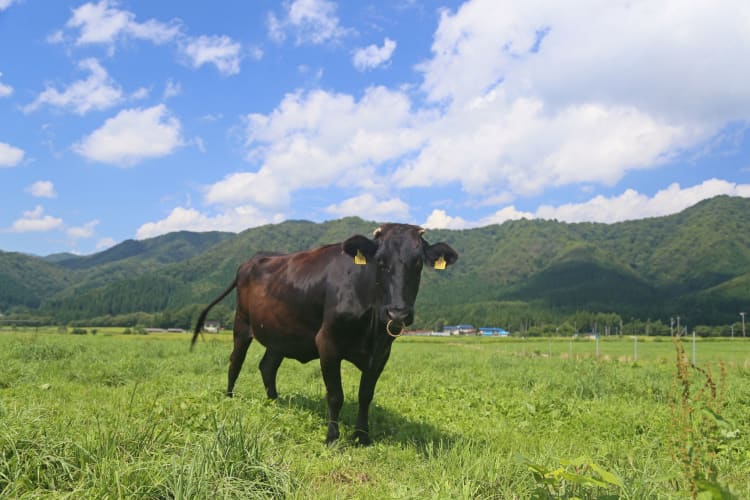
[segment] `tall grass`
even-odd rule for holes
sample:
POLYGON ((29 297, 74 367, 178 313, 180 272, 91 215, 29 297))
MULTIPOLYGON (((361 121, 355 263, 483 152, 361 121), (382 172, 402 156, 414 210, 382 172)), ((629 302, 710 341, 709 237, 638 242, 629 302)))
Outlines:
POLYGON ((680 463, 692 497, 696 499, 700 495, 712 498, 730 498, 734 497, 719 478, 721 458, 727 455, 727 447, 739 431, 721 415, 724 411, 724 393, 726 377, 726 370, 723 362, 719 361, 719 377, 717 381, 710 365, 705 368, 688 362, 688 358, 678 336, 674 336, 674 341, 676 356, 676 364, 674 408, 673 412, 675 425, 678 430, 673 437, 675 459, 680 463))
MULTIPOLYGON (((599 358, 582 350, 591 344, 574 345, 581 356, 569 357, 569 341, 505 343, 491 339, 399 339, 377 388, 371 415, 372 447, 359 448, 348 438, 354 432, 359 371, 345 363, 342 374, 346 400, 342 413, 342 440, 330 448, 324 445, 326 414, 323 384, 316 361, 305 365, 287 359, 279 370, 279 400, 267 402, 257 368, 262 350, 253 344, 232 400, 222 396, 230 347, 228 335, 209 336, 190 354, 187 336, 78 335, 3 333, 0 337, 0 497, 137 498, 301 498, 320 497, 397 498, 525 498, 552 496, 643 498, 691 497, 694 490, 673 445, 684 439, 683 428, 674 421, 676 408, 674 347, 668 342, 640 344, 638 364, 627 358, 630 342, 606 342, 599 358)), ((694 449, 718 485, 740 498, 750 497, 747 474, 750 469, 750 440, 748 367, 741 360, 750 353, 750 343, 732 343, 732 357, 725 356, 722 344, 705 343, 701 349, 703 358, 725 359, 720 409, 713 412, 732 428, 718 427, 708 447, 694 449)), ((697 432, 704 425, 693 419, 697 432)))

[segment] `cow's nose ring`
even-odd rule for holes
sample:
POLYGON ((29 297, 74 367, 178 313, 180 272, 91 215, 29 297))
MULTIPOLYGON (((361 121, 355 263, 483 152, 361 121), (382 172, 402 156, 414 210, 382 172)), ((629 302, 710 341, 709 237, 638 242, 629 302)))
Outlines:
POLYGON ((405 329, 403 325, 402 325, 397 333, 393 333, 391 330, 391 325, 393 324, 393 320, 389 320, 386 325, 386 330, 388 334, 392 337, 396 338, 401 336, 404 333, 405 329))

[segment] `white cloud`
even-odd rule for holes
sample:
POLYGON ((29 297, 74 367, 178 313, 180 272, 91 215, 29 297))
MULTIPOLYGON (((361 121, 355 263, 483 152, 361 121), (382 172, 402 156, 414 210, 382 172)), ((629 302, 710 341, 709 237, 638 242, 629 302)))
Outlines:
POLYGON ((367 89, 359 101, 347 95, 318 91, 288 94, 277 108, 267 115, 253 114, 247 118, 247 136, 248 160, 262 164, 256 172, 235 172, 207 188, 205 200, 211 204, 227 204, 249 203, 268 209, 281 210, 289 204, 292 192, 304 188, 312 188, 331 185, 358 186, 367 189, 376 188, 380 182, 374 174, 377 166, 396 159, 417 147, 422 139, 415 131, 415 121, 420 118, 418 114, 412 114, 408 98, 400 92, 393 92, 381 87, 367 89))
POLYGON ((180 82, 176 82, 171 79, 167 80, 163 94, 163 99, 165 100, 178 95, 182 93, 182 88, 180 82))
POLYGON ((200 119, 207 122, 215 122, 220 120, 224 118, 222 113, 217 113, 215 114, 209 114, 203 115, 200 119))
POLYGON ((96 59, 90 58, 79 62, 78 67, 91 73, 88 78, 74 82, 61 92, 49 85, 32 103, 23 108, 26 113, 34 111, 46 104, 54 107, 67 108, 78 114, 82 115, 92 110, 104 110, 121 102, 123 98, 122 90, 111 78, 107 72, 96 59))
POLYGON ((518 210, 512 205, 502 208, 491 215, 484 218, 479 222, 470 224, 470 226, 483 226, 493 224, 502 224, 502 223, 510 220, 529 219, 538 218, 532 213, 518 210))
POLYGON ((80 33, 76 43, 80 45, 88 43, 113 43, 116 37, 126 30, 127 26, 135 16, 131 13, 112 8, 107 0, 103 0, 97 4, 87 3, 75 9, 71 17, 66 24, 68 28, 80 28, 80 33))
POLYGON ((750 81, 750 65, 735 69, 738 61, 750 59, 750 31, 745 21, 750 17, 750 4, 742 1, 726 2, 717 9, 714 2, 700 0, 688 6, 678 0, 670 0, 657 10, 647 1, 601 3, 582 0, 580 8, 535 1, 521 3, 495 0, 472 0, 454 11, 444 10, 432 46, 433 57, 418 67, 424 76, 421 89, 442 114, 425 128, 426 144, 411 161, 403 163, 394 174, 397 184, 425 187, 458 182, 466 193, 476 198, 488 198, 505 192, 520 196, 538 194, 549 187, 583 183, 614 185, 633 169, 655 168, 721 133, 727 124, 750 121, 750 88, 740 82, 750 81))
POLYGON ((33 197, 50 198, 56 198, 57 194, 55 191, 53 183, 50 181, 37 181, 31 185, 26 188, 26 191, 30 193, 33 197))
POLYGON ((309 43, 318 44, 336 40, 346 35, 347 30, 341 27, 336 12, 336 4, 326 0, 295 0, 290 3, 286 4, 284 16, 280 19, 273 13, 268 13, 267 24, 270 38, 278 43, 286 39, 286 31, 292 31, 296 36, 297 44, 309 43))
POLYGON ((226 206, 250 202, 254 205, 273 210, 278 210, 288 207, 290 200, 290 192, 292 187, 300 187, 298 183, 293 186, 288 186, 279 179, 275 178, 272 172, 267 169, 263 169, 259 172, 241 172, 230 174, 220 181, 208 187, 205 197, 205 201, 210 204, 217 204, 226 206))
POLYGON ((86 223, 82 226, 75 227, 71 227, 66 230, 67 235, 74 240, 82 238, 89 238, 93 236, 95 227, 99 224, 99 220, 93 220, 86 223))
POLYGON ((137 89, 129 95, 130 100, 141 100, 145 99, 149 96, 151 91, 149 88, 145 87, 140 87, 137 89))
POLYGON ((181 51, 189 59, 190 63, 194 68, 198 68, 205 64, 211 64, 215 65, 219 72, 225 75, 232 75, 240 73, 241 45, 230 38, 226 36, 206 36, 202 35, 189 41, 181 47, 181 51))
POLYGON ((737 184, 713 178, 691 187, 683 188, 675 182, 650 198, 630 188, 618 196, 608 198, 600 195, 580 204, 566 204, 555 207, 545 205, 538 208, 536 212, 536 218, 555 219, 571 222, 593 221, 609 223, 642 218, 669 215, 685 209, 705 199, 720 195, 750 197, 750 184, 737 184))
MULTIPOLYGON (((0 98, 5 97, 12 95, 13 91, 13 87, 9 85, 5 84, 3 84, 0 80, 0 98)), ((2 77, 2 72, 0 72, 0 77, 2 77)))
POLYGON ((63 43, 65 40, 65 36, 63 30, 57 30, 46 37, 46 39, 47 43, 52 44, 56 44, 63 43))
POLYGON ((164 104, 144 109, 140 108, 124 110, 106 121, 103 126, 84 138, 73 146, 74 151, 90 160, 127 167, 134 165, 146 159, 167 156, 184 143, 181 137, 181 126, 179 120, 171 115, 164 104))
POLYGON ((449 216, 444 209, 434 209, 422 226, 427 229, 462 229, 468 227, 470 224, 464 219, 458 216, 449 216))
POLYGON ((577 8, 567 4, 550 5, 543 1, 516 2, 492 0, 473 0, 462 5, 456 12, 444 11, 432 45, 433 58, 421 66, 424 76, 423 88, 432 99, 466 103, 501 84, 511 100, 524 95, 540 98, 550 110, 591 103, 632 107, 666 121, 697 119, 705 121, 741 116, 747 119, 750 106, 750 92, 744 84, 750 77, 750 68, 734 63, 748 58, 750 38, 747 22, 750 5, 742 0, 727 1, 717 5, 709 0, 696 0, 688 5, 679 0, 665 0, 657 10, 648 0, 628 2, 600 2, 581 0, 577 8))
MULTIPOLYGON (((568 9, 478 0, 464 4, 457 12, 444 11, 435 38, 432 59, 420 66, 425 78, 421 89, 440 106, 416 107, 404 92, 370 88, 362 99, 320 91, 287 95, 274 112, 248 118, 248 159, 259 164, 254 171, 233 173, 207 189, 206 202, 214 204, 251 203, 267 208, 284 209, 294 191, 305 186, 356 185, 368 189, 386 183, 410 188, 459 183, 472 203, 538 194, 552 186, 592 184, 614 185, 634 169, 655 168, 709 139, 728 123, 750 119, 750 91, 735 88, 736 77, 726 73, 734 64, 717 65, 721 78, 711 77, 705 88, 693 81, 680 83, 680 76, 671 76, 670 88, 690 93, 693 97, 662 105, 663 84, 650 85, 650 70, 689 58, 690 48, 705 54, 727 48, 743 61, 750 45, 738 43, 747 34, 734 22, 720 22, 729 12, 700 2, 698 6, 711 12, 707 29, 698 22, 699 17, 676 4, 677 18, 698 41, 685 48, 677 42, 668 17, 649 18, 647 3, 638 2, 624 15, 619 4, 598 5, 574 14, 568 9), (727 113, 718 120, 704 109, 702 94, 733 100, 734 106, 719 105, 727 113), (631 42, 642 34, 650 41, 664 41, 655 51, 631 42), (621 79, 637 80, 635 97, 618 86, 621 79), (564 58, 578 71, 564 71, 553 59, 564 58), (565 82, 593 74, 581 88, 565 82), (621 74, 620 58, 635 73, 621 74), (393 98, 396 108, 376 95, 393 98), (586 33, 605 42, 592 44, 586 33), (615 37, 606 37, 608 22, 615 37), (728 35, 716 26, 729 26, 728 35), (394 110, 390 117, 381 111, 394 110), (589 32, 580 26, 594 26, 589 32)), ((277 34, 290 27, 291 19, 306 19, 304 3, 290 4, 285 19, 270 18, 277 34)), ((496 216, 510 218, 529 214, 507 209, 496 216)), ((709 64, 704 60, 690 64, 709 64)))
MULTIPOLYGON (((119 41, 130 39, 145 40, 157 44, 176 42, 181 53, 192 67, 197 68, 205 64, 212 64, 224 75, 234 75, 240 72, 241 45, 227 36, 212 36, 186 37, 179 20, 172 20, 169 24, 153 19, 137 23, 135 13, 118 8, 118 2, 114 0, 102 0, 98 3, 88 2, 75 9, 66 24, 66 28, 77 30, 78 34, 75 40, 75 45, 99 44, 108 46, 110 56, 114 51, 115 44, 119 41)), ((47 38, 50 43, 59 43, 65 41, 65 34, 58 30, 47 38)), ((249 56, 259 60, 263 54, 261 48, 253 47, 249 50, 249 56)))
POLYGON ((386 37, 381 48, 374 44, 356 50, 353 57, 353 63, 356 68, 361 71, 378 67, 389 61, 396 47, 396 42, 386 37))
POLYGON ((248 54, 253 60, 258 61, 262 59, 264 55, 264 52, 261 47, 257 46, 249 46, 246 50, 248 54))
POLYGON ((442 210, 433 211, 424 226, 431 228, 446 228, 455 229, 486 226, 492 224, 501 224, 506 221, 520 219, 538 219, 557 220, 571 223, 586 222, 612 223, 675 214, 703 200, 722 195, 737 196, 750 198, 750 184, 738 184, 714 178, 693 186, 684 188, 675 183, 649 197, 630 188, 619 195, 610 197, 600 195, 581 203, 572 203, 555 206, 549 205, 541 205, 533 212, 518 211, 513 205, 507 206, 489 216, 476 221, 467 221, 458 217, 450 217, 442 210))
MULTIPOLYGON (((296 190, 335 186, 357 187, 363 192, 388 193, 394 199, 404 198, 399 189, 458 185, 468 197, 465 203, 471 206, 502 206, 521 196, 537 195, 554 186, 615 186, 634 170, 655 169, 689 151, 718 144, 725 129, 750 123, 750 65, 737 65, 737 61, 750 60, 750 3, 730 0, 718 6, 707 0, 697 0, 688 6, 679 0, 667 0, 657 9, 647 0, 604 2, 582 0, 575 6, 533 0, 521 3, 504 0, 469 0, 455 11, 443 10, 433 41, 431 58, 418 66, 423 79, 416 93, 406 86, 394 90, 374 86, 359 96, 322 91, 288 93, 272 112, 247 116, 247 158, 253 167, 230 174, 206 189, 204 202, 224 208, 239 204, 275 212, 287 210, 296 190)), ((344 36, 332 2, 298 1, 285 4, 283 13, 268 14, 269 36, 277 41, 297 35, 297 43, 324 43, 344 36)), ((480 221, 468 221, 437 210, 428 217, 429 224, 458 226, 542 215, 520 210, 511 205, 480 221)), ((360 65, 375 64, 389 46, 387 38, 382 45, 362 54, 360 65)), ((551 216, 572 218, 585 206, 551 208, 551 216)), ((617 202, 605 199, 613 220, 621 216, 615 206, 624 206, 627 197, 617 202)))
POLYGON ((99 240, 96 244, 96 249, 99 250, 103 250, 113 246, 116 244, 116 240, 110 237, 106 237, 99 240))
POLYGON ((14 3, 14 0, 0 0, 0 11, 2 11, 10 7, 10 5, 14 3))
POLYGON ((587 182, 615 185, 629 170, 654 167, 673 157, 677 152, 706 135, 699 130, 662 123, 634 108, 600 106, 592 104, 567 108, 551 114, 538 99, 523 99, 507 102, 501 92, 495 92, 467 109, 453 109, 429 124, 425 130, 426 144, 412 161, 403 163, 395 173, 396 182, 404 186, 426 186, 458 182, 469 195, 493 196, 500 190, 522 195, 538 194, 548 187, 587 182))
POLYGON ((44 215, 44 210, 42 206, 38 204, 33 211, 24 211, 22 217, 14 222, 10 229, 11 232, 43 232, 55 229, 61 228, 63 224, 62 219, 54 217, 48 215, 44 215))
POLYGON ((279 223, 285 218, 279 213, 265 213, 249 206, 238 206, 213 216, 207 215, 191 208, 176 207, 167 217, 159 221, 146 223, 139 227, 136 234, 137 239, 149 238, 175 231, 183 230, 198 231, 211 231, 218 230, 223 231, 238 232, 248 228, 271 223, 279 223))
POLYGON ((274 42, 280 43, 284 41, 286 37, 285 29, 282 21, 278 19, 274 13, 270 12, 267 16, 267 27, 269 36, 274 42))
POLYGON ((180 26, 175 22, 167 24, 151 19, 143 23, 135 22, 135 14, 125 10, 118 9, 116 1, 102 0, 98 3, 86 3, 73 10, 73 14, 66 24, 68 28, 78 29, 79 33, 76 41, 76 45, 95 44, 113 45, 120 38, 131 37, 137 39, 147 40, 157 44, 161 44, 174 39, 180 34, 180 26))
POLYGON ((434 229, 462 229, 485 226, 493 224, 501 224, 509 220, 530 219, 538 218, 534 213, 519 211, 513 205, 502 208, 493 214, 478 221, 470 221, 458 216, 449 216, 446 211, 439 209, 435 209, 428 217, 422 227, 434 229))
POLYGON ((409 214, 409 206, 404 202, 398 198, 380 199, 370 193, 366 193, 355 197, 350 198, 338 204, 332 204, 324 208, 326 212, 339 217, 348 216, 359 216, 363 218, 381 220, 403 220, 408 218, 409 214))
POLYGON ((14 167, 23 160, 25 154, 23 150, 10 145, 6 143, 0 142, 0 168, 5 167, 14 167))

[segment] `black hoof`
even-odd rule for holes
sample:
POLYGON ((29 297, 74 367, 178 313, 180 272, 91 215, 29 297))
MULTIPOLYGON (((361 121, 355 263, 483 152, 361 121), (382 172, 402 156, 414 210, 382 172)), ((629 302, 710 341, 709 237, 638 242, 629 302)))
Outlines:
POLYGON ((329 429, 327 433, 326 439, 326 443, 329 447, 330 446, 338 440, 340 434, 339 433, 338 426, 333 427, 329 425, 329 429))
POLYGON ((354 435, 354 439, 357 445, 362 446, 369 446, 373 443, 367 432, 363 431, 356 431, 354 435))

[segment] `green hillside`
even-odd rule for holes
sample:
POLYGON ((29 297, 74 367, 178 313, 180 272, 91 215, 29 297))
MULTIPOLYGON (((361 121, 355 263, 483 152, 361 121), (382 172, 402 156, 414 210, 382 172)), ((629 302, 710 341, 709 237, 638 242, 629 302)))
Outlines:
POLYGON ((15 306, 21 306, 33 309, 37 308, 46 299, 65 289, 73 284, 78 275, 40 258, 14 252, 0 252, 0 312, 7 310, 15 306))
POLYGON ((659 298, 657 291, 625 265, 619 262, 605 251, 590 244, 577 244, 566 250, 543 269, 517 285, 507 294, 507 298, 540 304, 554 309, 608 311, 618 310, 622 312, 634 313, 639 309, 650 305, 659 298))
MULTIPOLYGON (((626 320, 667 319, 678 314, 695 324, 726 324, 736 320, 739 309, 750 309, 750 199, 722 196, 702 202, 676 215, 612 224, 582 223, 572 224, 540 220, 521 220, 468 230, 428 230, 424 236, 429 242, 446 241, 461 254, 458 263, 444 273, 425 269, 417 305, 417 326, 431 327, 437 322, 467 322, 477 324, 531 325, 565 320, 573 315, 615 313, 626 320)), ((142 322, 189 325, 197 311, 229 284, 238 265, 259 251, 291 252, 340 241, 355 233, 370 234, 378 223, 351 217, 322 223, 291 221, 249 229, 238 234, 177 232, 141 241, 128 240, 108 250, 90 256, 46 259, 11 253, 0 253, 0 311, 52 316, 59 322, 86 321, 132 324, 142 322)), ((234 298, 229 298, 215 311, 217 316, 230 321, 234 298)))
POLYGON ((74 259, 79 256, 75 254, 67 252, 58 253, 52 254, 42 257, 43 260, 50 263, 59 263, 67 260, 74 259))
POLYGON ((181 262, 197 255, 220 242, 233 237, 234 233, 218 232, 199 233, 184 231, 180 231, 145 240, 127 240, 104 251, 88 256, 73 256, 66 259, 58 259, 57 263, 63 267, 70 269, 88 269, 108 264, 137 258, 140 263, 145 261, 161 263, 181 262))

